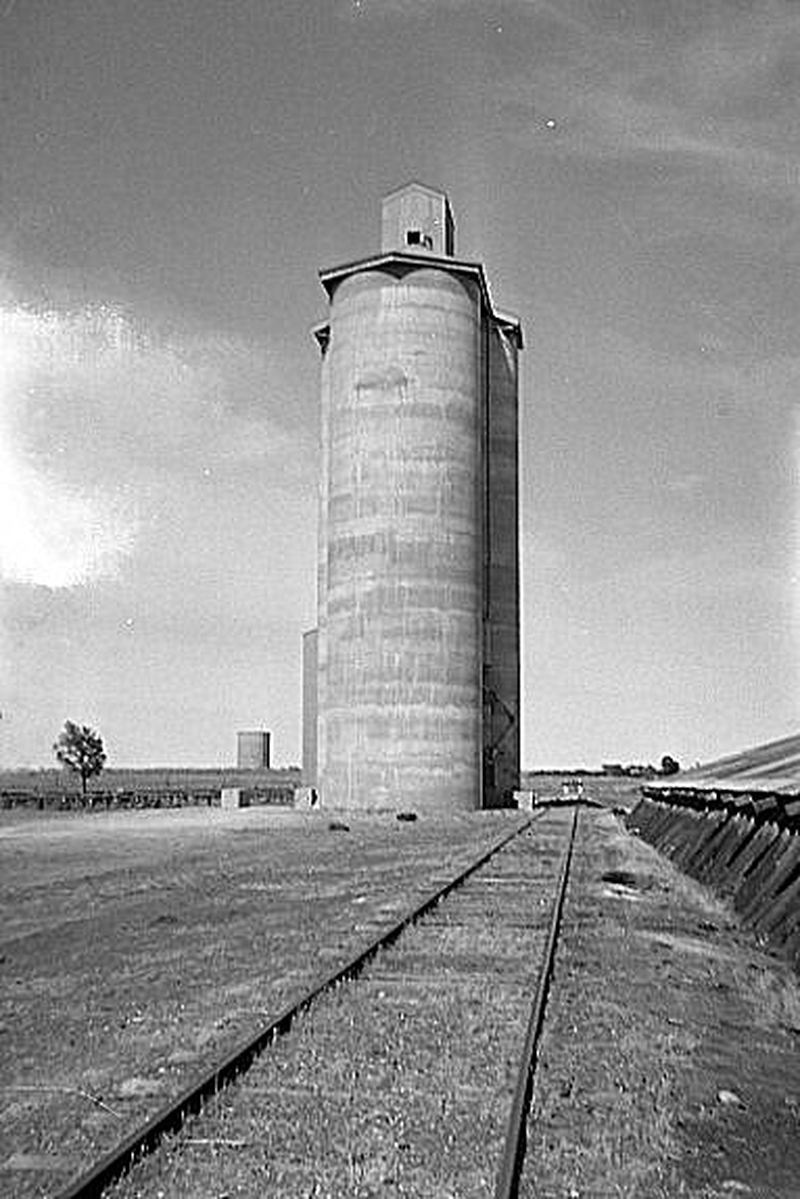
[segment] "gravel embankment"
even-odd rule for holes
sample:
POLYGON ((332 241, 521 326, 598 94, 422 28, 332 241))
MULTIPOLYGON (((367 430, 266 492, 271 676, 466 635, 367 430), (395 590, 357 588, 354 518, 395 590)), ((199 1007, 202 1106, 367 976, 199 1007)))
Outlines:
POLYGON ((640 840, 630 836, 608 812, 582 815, 580 846, 564 913, 563 941, 556 964, 536 1093, 528 1133, 530 1167, 520 1192, 523 1199, 594 1199, 598 1196, 623 1196, 627 1199, 740 1199, 796 1199, 800 1193, 800 987, 786 965, 765 953, 751 936, 740 931, 733 913, 640 840))

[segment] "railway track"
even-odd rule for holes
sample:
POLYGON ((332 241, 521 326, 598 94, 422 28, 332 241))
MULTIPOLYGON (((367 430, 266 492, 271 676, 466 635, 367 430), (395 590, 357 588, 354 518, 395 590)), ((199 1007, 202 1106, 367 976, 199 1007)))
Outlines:
POLYGON ((59 1199, 87 1199, 100 1194, 126 1199, 138 1196, 348 1196, 362 1194, 515 1197, 525 1153, 525 1124, 577 820, 577 806, 547 808, 491 848, 239 1048, 59 1194, 59 1199))

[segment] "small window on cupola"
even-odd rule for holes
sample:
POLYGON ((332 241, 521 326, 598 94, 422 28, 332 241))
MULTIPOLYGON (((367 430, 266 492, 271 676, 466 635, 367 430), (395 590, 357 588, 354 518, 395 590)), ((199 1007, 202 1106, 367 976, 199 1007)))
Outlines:
POLYGON ((406 241, 408 245, 418 245, 422 244, 422 235, 420 230, 408 230, 406 236, 406 241))

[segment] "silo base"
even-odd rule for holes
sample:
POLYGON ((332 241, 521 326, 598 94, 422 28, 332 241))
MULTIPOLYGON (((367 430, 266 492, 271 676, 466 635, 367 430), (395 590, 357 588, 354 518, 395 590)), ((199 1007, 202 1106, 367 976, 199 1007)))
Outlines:
POLYGON ((438 786, 422 779, 405 786, 391 786, 378 782, 350 785, 332 780, 319 788, 320 806, 332 811, 398 812, 410 811, 440 815, 451 813, 466 813, 481 809, 479 788, 472 779, 460 787, 449 781, 444 786, 438 786))

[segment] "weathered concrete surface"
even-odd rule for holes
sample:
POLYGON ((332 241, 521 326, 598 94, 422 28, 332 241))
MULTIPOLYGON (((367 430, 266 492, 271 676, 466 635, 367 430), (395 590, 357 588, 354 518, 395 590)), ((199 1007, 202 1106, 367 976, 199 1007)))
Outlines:
POLYGON ((518 329, 493 320, 487 331, 489 371, 489 392, 487 410, 487 472, 484 553, 485 557, 484 738, 485 769, 483 806, 503 806, 519 784, 520 742, 520 660, 518 356, 520 345, 518 329))
POLYGON ((329 357, 328 460, 325 484, 327 583, 320 630, 325 662, 321 780, 324 805, 333 808, 428 806, 468 809, 480 807, 482 607, 480 300, 477 290, 442 270, 418 269, 400 278, 370 270, 350 276, 337 287, 331 309, 329 357))
POLYGON ((493 311, 481 266, 453 259, 452 218, 446 196, 414 184, 384 201, 384 247, 380 254, 321 274, 330 298, 330 321, 316 332, 323 353, 318 596, 317 766, 322 803, 328 808, 462 810, 509 804, 519 779, 518 352, 522 344, 519 322, 493 311))
POLYGON ((631 827, 670 858, 691 876, 707 884, 730 901, 744 924, 766 939, 800 969, 800 805, 789 797, 677 793, 654 791, 645 795, 629 817, 631 827))
POLYGON ((302 652, 302 781, 304 786, 311 788, 316 787, 318 779, 318 707, 319 679, 318 628, 303 633, 302 652))

